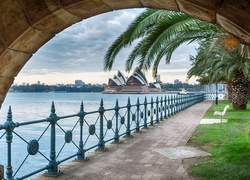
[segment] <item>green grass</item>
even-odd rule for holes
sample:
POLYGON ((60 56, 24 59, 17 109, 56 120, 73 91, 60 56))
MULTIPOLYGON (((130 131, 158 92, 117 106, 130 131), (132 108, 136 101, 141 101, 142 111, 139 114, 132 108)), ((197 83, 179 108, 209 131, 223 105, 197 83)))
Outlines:
POLYGON ((190 144, 196 144, 202 149, 213 154, 210 158, 203 159, 205 160, 194 165, 189 169, 189 173, 193 176, 198 177, 201 179, 227 180, 231 179, 236 180, 250 180, 250 106, 247 107, 247 110, 233 110, 231 104, 227 101, 219 101, 219 106, 212 105, 203 118, 219 118, 219 116, 215 117, 213 114, 215 110, 222 111, 226 104, 230 106, 223 118, 228 119, 228 123, 222 123, 207 125, 199 125, 189 141, 190 144))

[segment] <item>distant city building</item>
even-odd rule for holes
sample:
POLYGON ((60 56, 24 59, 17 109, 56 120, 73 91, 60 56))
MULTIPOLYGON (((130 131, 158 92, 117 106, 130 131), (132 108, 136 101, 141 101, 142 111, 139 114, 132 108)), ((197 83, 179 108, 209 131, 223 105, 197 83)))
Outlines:
MULTIPOLYGON (((216 92, 216 84, 212 84, 210 85, 205 85, 204 87, 204 91, 207 92, 216 92)), ((223 91, 225 90, 225 85, 220 83, 218 83, 217 86, 217 91, 220 91, 218 92, 223 91)))
POLYGON ((156 77, 156 82, 159 83, 161 82, 159 73, 156 77))
POLYGON ((174 82, 174 84, 178 84, 183 82, 179 81, 179 79, 175 79, 174 82))
POLYGON ((159 83, 148 83, 148 82, 145 76, 141 70, 137 67, 134 71, 132 75, 129 77, 127 78, 119 69, 117 75, 113 75, 115 76, 113 78, 109 78, 108 83, 108 84, 105 88, 104 92, 102 93, 143 93, 162 92, 161 87, 159 83))
POLYGON ((78 87, 83 87, 84 84, 82 80, 75 80, 75 86, 78 87))

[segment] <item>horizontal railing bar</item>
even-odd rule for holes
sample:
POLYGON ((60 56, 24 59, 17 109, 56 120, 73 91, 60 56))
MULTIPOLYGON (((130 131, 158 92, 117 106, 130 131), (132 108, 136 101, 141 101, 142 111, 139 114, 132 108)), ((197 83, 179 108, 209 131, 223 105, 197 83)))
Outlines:
POLYGON ((48 122, 49 121, 48 118, 47 119, 37 120, 30 121, 18 123, 19 126, 22 126, 27 125, 40 123, 44 122, 48 122))
POLYGON ((34 171, 33 172, 21 177, 17 178, 17 180, 21 180, 36 174, 43 171, 48 169, 48 166, 47 166, 45 167, 44 167, 38 170, 34 171))
POLYGON ((97 113, 99 113, 99 111, 97 110, 95 111, 85 112, 85 115, 97 113))
POLYGON ((112 111, 116 108, 108 108, 106 109, 104 110, 106 111, 112 111))
POLYGON ((80 155, 77 153, 75 154, 74 154, 66 158, 56 162, 58 162, 58 165, 72 158, 78 156, 76 155, 80 155))
POLYGON ((122 109, 127 108, 127 106, 121 106, 118 108, 122 109))
POLYGON ((120 137, 124 135, 126 135, 126 132, 123 133, 118 136, 120 137))
POLYGON ((79 117, 79 114, 72 114, 72 115, 58 116, 59 119, 57 120, 63 119, 75 117, 79 117))
POLYGON ((90 147, 86 149, 84 149, 85 151, 86 152, 94 148, 98 147, 98 144, 95 145, 90 147))
POLYGON ((110 138, 112 139, 109 139, 103 142, 105 142, 106 143, 111 141, 115 139, 114 138, 110 138))

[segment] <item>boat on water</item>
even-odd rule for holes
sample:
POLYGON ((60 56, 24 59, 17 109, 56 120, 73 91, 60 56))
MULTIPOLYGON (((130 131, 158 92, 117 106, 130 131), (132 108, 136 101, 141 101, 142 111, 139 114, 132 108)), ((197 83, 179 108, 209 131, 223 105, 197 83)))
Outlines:
POLYGON ((183 88, 180 92, 176 93, 180 95, 185 95, 190 94, 190 92, 189 94, 187 90, 183 88))

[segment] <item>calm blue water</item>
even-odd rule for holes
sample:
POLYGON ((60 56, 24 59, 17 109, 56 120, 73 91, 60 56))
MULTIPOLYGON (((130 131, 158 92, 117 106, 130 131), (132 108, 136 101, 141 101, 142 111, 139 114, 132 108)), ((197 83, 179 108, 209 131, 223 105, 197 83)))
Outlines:
MULTIPOLYGON (((79 113, 81 101, 84 103, 84 111, 88 112, 98 110, 100 104, 100 100, 103 99, 105 109, 111 108, 115 107, 115 102, 117 98, 119 102, 119 106, 126 106, 128 97, 130 96, 131 104, 136 104, 138 96, 142 104, 146 96, 149 103, 152 96, 155 102, 156 96, 164 98, 165 94, 149 94, 145 95, 137 94, 112 94, 90 93, 9 93, 4 102, 0 112, 0 124, 4 124, 6 120, 9 105, 12 107, 13 122, 23 122, 47 118, 50 114, 50 109, 52 101, 54 101, 56 109, 56 115, 61 116, 79 113)), ((12 146, 12 162, 14 173, 23 161, 26 160, 25 164, 21 168, 15 177, 19 177, 30 172, 33 169, 38 169, 48 164, 48 162, 44 157, 39 154, 33 156, 27 155, 27 144, 17 136, 14 134, 12 146)), ((33 125, 18 127, 14 131, 27 141, 34 139, 39 139, 39 151, 49 158, 50 140, 50 131, 48 130, 41 136, 44 130, 48 125, 48 123, 42 123, 33 125)), ((70 155, 72 155, 72 148, 76 152, 76 148, 72 143, 64 145, 64 133, 57 129, 57 141, 56 145, 57 153, 65 145, 60 155, 61 159, 70 155)), ((3 164, 6 168, 7 156, 7 149, 5 137, 0 140, 0 164, 3 164)), ((65 130, 71 130, 73 126, 77 123, 78 118, 74 118, 60 121, 60 126, 65 130)), ((91 142, 98 141, 97 137, 91 136, 85 146, 86 147, 92 147, 91 142)), ((86 117, 89 123, 96 123, 99 115, 86 117)), ((79 135, 74 135, 73 139, 77 144, 79 140, 79 135)), ((0 131, 0 137, 4 132, 5 131, 0 131)), ((79 128, 77 125, 76 132, 79 128)), ((89 136, 86 133, 85 136, 89 136)))
POLYGON ((0 111, 0 123, 5 122, 7 115, 9 105, 12 107, 13 117, 14 121, 25 121, 33 119, 40 119, 49 116, 50 112, 50 107, 53 100, 56 107, 56 112, 59 116, 76 113, 79 111, 81 101, 83 101, 85 111, 90 111, 97 110, 100 105, 100 101, 103 97, 105 108, 113 108, 115 105, 116 98, 119 102, 119 106, 126 106, 128 97, 130 96, 131 104, 135 104, 137 101, 137 97, 139 97, 141 104, 144 100, 146 96, 149 102, 151 97, 155 98, 157 96, 166 96, 163 94, 158 95, 154 94, 119 94, 112 94, 90 93, 9 93, 6 98, 0 111))

